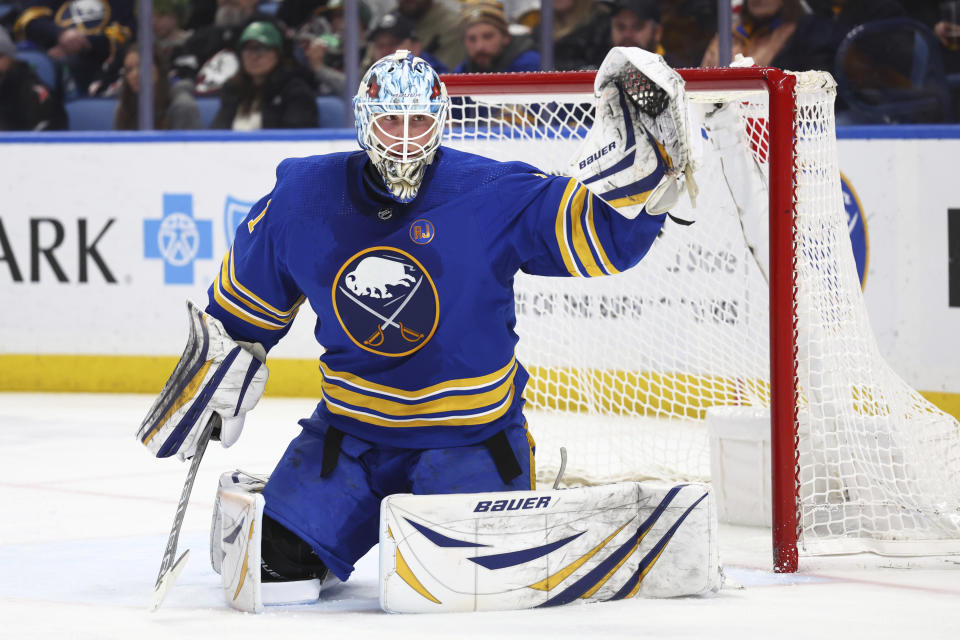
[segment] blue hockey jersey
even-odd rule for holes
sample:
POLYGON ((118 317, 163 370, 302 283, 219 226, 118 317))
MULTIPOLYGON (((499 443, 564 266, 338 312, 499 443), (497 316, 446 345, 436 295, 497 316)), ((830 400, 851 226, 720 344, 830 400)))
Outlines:
MULTIPOLYGON (((648 250, 662 226, 664 216, 641 215, 629 221, 574 179, 545 175, 526 163, 503 163, 443 147, 426 172, 417 198, 405 205, 387 198, 363 151, 286 160, 278 166, 275 189, 255 205, 239 228, 210 291, 207 311, 220 320, 235 339, 259 341, 269 350, 287 332, 301 304, 307 300, 317 315, 315 337, 324 350, 319 360, 323 394, 313 418, 300 422, 308 430, 318 419, 356 437, 390 446, 416 448, 447 447, 482 442, 507 425, 523 424, 522 394, 528 375, 513 353, 516 343, 513 280, 518 270, 537 275, 586 277, 617 273, 636 264, 648 250)), ((663 176, 662 168, 629 190, 639 194, 651 190, 663 176)))

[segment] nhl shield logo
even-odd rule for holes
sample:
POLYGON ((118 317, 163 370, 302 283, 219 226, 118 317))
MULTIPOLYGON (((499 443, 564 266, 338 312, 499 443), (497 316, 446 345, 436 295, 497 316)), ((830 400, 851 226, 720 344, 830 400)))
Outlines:
POLYGON ((340 269, 335 280, 332 295, 334 311, 343 329, 355 344, 366 351, 390 357, 406 356, 422 348, 433 336, 439 320, 439 303, 436 288, 430 276, 421 264, 409 254, 396 248, 383 246, 369 248, 354 255, 340 269))

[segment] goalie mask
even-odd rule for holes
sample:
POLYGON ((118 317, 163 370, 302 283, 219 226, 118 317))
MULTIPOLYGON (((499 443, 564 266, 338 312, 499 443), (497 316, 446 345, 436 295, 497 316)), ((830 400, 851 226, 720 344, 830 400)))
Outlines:
POLYGON ((423 60, 404 50, 400 50, 375 62, 362 79, 354 103, 358 143, 367 153, 381 176, 388 192, 398 202, 407 203, 415 198, 423 178, 425 169, 433 160, 440 141, 449 105, 446 89, 433 68, 423 60))

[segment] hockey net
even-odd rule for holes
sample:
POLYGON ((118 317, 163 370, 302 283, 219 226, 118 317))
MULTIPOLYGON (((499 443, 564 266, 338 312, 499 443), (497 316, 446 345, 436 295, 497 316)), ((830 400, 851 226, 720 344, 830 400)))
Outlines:
MULTIPOLYGON (((850 244, 837 163, 833 105, 836 85, 826 73, 789 74, 770 69, 681 70, 702 159, 697 178, 701 191, 692 227, 668 222, 648 255, 631 271, 604 278, 545 278, 520 274, 516 280, 518 356, 532 374, 525 393, 530 429, 537 442, 537 472, 540 485, 554 481, 563 445, 570 453, 564 480, 573 484, 635 479, 710 480, 710 450, 704 418, 711 407, 752 407, 772 413, 774 562, 778 570, 795 571, 797 549, 809 554, 870 551, 906 555, 960 552, 960 425, 901 380, 883 360, 873 337, 850 244)), ((445 144, 503 160, 520 160, 560 175, 592 123, 592 72, 445 76, 453 105, 445 144)))

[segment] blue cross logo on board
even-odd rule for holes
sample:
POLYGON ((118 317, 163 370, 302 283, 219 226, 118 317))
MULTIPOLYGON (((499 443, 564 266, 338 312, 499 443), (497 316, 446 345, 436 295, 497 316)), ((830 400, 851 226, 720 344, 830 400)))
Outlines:
POLYGON ((163 217, 159 219, 148 219, 144 221, 144 257, 150 259, 162 259, 164 263, 164 284, 194 284, 194 260, 199 259, 212 259, 212 222, 208 220, 198 220, 194 219, 192 194, 163 194, 163 217))
POLYGON ((250 210, 256 203, 235 198, 228 194, 225 201, 224 208, 224 223, 225 235, 228 247, 232 245, 235 238, 236 229, 247 215, 250 210))

